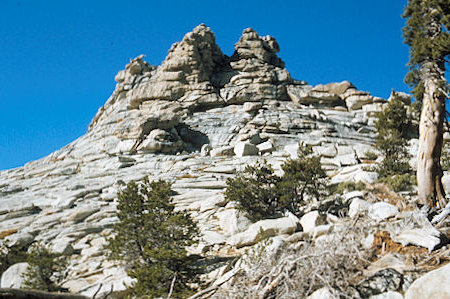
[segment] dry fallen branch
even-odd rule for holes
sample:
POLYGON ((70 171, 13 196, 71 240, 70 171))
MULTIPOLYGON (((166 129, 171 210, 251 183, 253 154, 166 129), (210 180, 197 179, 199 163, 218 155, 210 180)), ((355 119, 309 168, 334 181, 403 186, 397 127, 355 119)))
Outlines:
POLYGON ((276 254, 269 252, 262 252, 257 248, 243 258, 242 266, 235 279, 224 287, 218 290, 213 298, 302 298, 320 288, 327 287, 337 296, 344 298, 352 298, 354 294, 353 285, 359 281, 364 268, 369 262, 369 252, 363 249, 361 242, 370 230, 371 224, 362 219, 355 221, 349 221, 343 225, 335 228, 334 232, 322 238, 318 241, 310 241, 294 244, 282 250, 282 254, 276 254))

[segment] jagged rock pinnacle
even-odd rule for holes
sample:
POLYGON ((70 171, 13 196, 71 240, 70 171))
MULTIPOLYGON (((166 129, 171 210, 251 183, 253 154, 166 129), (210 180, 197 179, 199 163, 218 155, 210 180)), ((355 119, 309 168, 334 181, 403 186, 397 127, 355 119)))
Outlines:
POLYGON ((285 64, 276 54, 281 50, 275 38, 271 36, 260 37, 256 31, 251 28, 246 28, 248 29, 244 29, 243 33, 240 39, 235 46, 235 52, 232 57, 233 60, 246 59, 256 58, 265 62, 276 66, 284 69, 285 64))
POLYGON ((123 148, 130 152, 141 151, 176 152, 185 148, 183 133, 177 129, 185 116, 199 110, 249 102, 292 101, 308 104, 317 104, 329 106, 347 106, 352 109, 359 109, 365 104, 371 103, 374 98, 367 93, 360 92, 349 82, 313 87, 292 79, 290 74, 284 67, 284 63, 277 55, 280 48, 275 38, 268 36, 260 37, 257 32, 250 28, 245 29, 235 47, 235 53, 230 57, 223 54, 211 29, 204 24, 200 24, 184 36, 182 40, 173 44, 161 66, 152 66, 143 60, 144 54, 132 59, 125 69, 119 72, 115 78, 118 83, 113 94, 99 111, 91 123, 89 131, 103 134, 107 133, 117 137, 124 142, 123 148))

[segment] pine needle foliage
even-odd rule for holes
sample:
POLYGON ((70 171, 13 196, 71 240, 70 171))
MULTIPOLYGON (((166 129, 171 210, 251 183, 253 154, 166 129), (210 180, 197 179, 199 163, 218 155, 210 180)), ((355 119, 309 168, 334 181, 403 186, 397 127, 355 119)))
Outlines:
POLYGON ((23 275, 25 288, 30 289, 42 290, 44 291, 55 292, 68 291, 60 285, 66 276, 66 268, 67 264, 65 259, 61 254, 53 253, 43 245, 39 243, 34 243, 28 251, 26 260, 29 265, 26 272, 23 275))
POLYGON ((254 222, 267 218, 276 218, 281 216, 284 211, 285 207, 280 205, 280 193, 277 187, 279 185, 281 178, 274 174, 273 168, 264 161, 264 163, 259 163, 254 166, 248 165, 242 173, 238 174, 236 178, 228 179, 225 194, 226 200, 235 201, 237 205, 237 209, 246 212, 250 220, 254 222))
POLYGON ((137 281, 131 286, 133 294, 139 297, 143 296, 151 298, 166 297, 172 289, 173 297, 178 298, 186 296, 192 291, 190 284, 197 281, 198 268, 194 268, 194 261, 187 254, 186 247, 195 244, 200 232, 195 223, 185 211, 176 211, 172 199, 174 193, 169 182, 163 181, 151 181, 147 178, 139 182, 130 182, 118 195, 117 215, 120 221, 114 226, 114 236, 109 239, 108 249, 110 258, 124 262, 127 266, 127 274, 137 281))
POLYGON ((281 167, 284 172, 279 184, 280 198, 281 203, 285 208, 287 210, 298 215, 300 204, 305 202, 307 200, 319 200, 327 194, 327 185, 328 185, 326 172, 322 167, 319 156, 313 154, 312 146, 308 145, 300 145, 297 158, 287 160, 281 167))
POLYGON ((225 196, 228 200, 237 202, 237 209, 246 212, 249 219, 254 222, 268 218, 276 218, 281 216, 287 211, 299 215, 301 205, 308 200, 318 200, 327 192, 326 188, 327 184, 326 175, 320 164, 320 157, 312 155, 312 147, 301 145, 296 159, 289 159, 281 166, 284 173, 282 176, 275 175, 272 167, 265 161, 254 166, 247 166, 243 172, 238 174, 235 178, 227 180, 227 188, 225 192, 225 196))
MULTIPOLYGON (((414 88, 413 93, 417 100, 422 101, 424 91, 423 78, 424 76, 422 67, 429 62, 437 64, 444 70, 446 61, 450 54, 450 2, 447 0, 409 0, 402 17, 406 18, 406 25, 403 29, 404 42, 410 46, 410 59, 409 63, 410 71, 404 80, 414 88)), ((446 85, 445 78, 443 78, 442 87, 446 85)))
POLYGON ((411 118, 407 110, 407 106, 403 103, 401 99, 397 97, 393 97, 388 103, 386 108, 381 112, 377 113, 377 120, 375 124, 375 128, 377 132, 376 142, 375 146, 382 154, 384 158, 379 164, 376 169, 380 177, 383 178, 410 173, 412 170, 409 164, 408 139, 407 141, 408 132, 411 128, 411 118))

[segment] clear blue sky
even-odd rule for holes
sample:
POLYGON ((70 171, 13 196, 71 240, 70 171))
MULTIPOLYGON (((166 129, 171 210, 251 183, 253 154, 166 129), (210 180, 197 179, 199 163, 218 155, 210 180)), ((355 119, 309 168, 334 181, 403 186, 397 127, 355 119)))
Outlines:
POLYGON ((276 37, 281 47, 280 55, 294 78, 315 84, 349 80, 360 89, 385 98, 389 96, 391 88, 401 91, 409 91, 403 80, 407 71, 408 47, 403 44, 401 32, 404 22, 401 16, 406 0, 389 0, 367 1, 356 0, 286 1, 200 1, 114 1, 66 1, 0 0, 0 169, 12 168, 45 156, 84 134, 91 119, 113 91, 115 85, 114 77, 135 55, 146 54, 146 60, 153 65, 161 63, 172 43, 178 41, 198 24, 205 23, 215 32, 218 43, 224 53, 230 55, 244 28, 252 27, 261 35, 271 35, 276 37))

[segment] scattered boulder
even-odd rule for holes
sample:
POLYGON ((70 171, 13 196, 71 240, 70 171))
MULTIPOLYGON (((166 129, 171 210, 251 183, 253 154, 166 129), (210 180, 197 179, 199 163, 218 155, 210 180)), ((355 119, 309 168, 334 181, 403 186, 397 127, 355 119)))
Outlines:
POLYGON ((71 244, 73 243, 73 239, 71 238, 58 238, 52 242, 51 251, 52 252, 58 254, 69 256, 70 255, 74 252, 74 249, 71 244))
POLYGON ((289 85, 287 88, 287 94, 292 101, 296 103, 307 105, 320 105, 332 107, 335 106, 341 106, 345 105, 339 95, 332 93, 316 91, 310 86, 289 85))
POLYGON ((243 212, 235 209, 228 209, 221 212, 217 213, 217 217, 219 218, 219 224, 221 229, 228 235, 233 235, 242 231, 246 230, 251 223, 249 219, 243 215, 243 212))
POLYGON ((252 245, 258 242, 261 238, 274 236, 282 234, 289 234, 294 233, 297 229, 297 222, 291 217, 281 217, 283 218, 261 220, 249 226, 249 228, 245 231, 234 235, 227 239, 227 244, 237 247, 237 248, 245 246, 252 245))
POLYGON ((29 265, 28 263, 24 262, 20 263, 17 263, 11 266, 2 274, 0 282, 1 288, 20 288, 24 287, 24 283, 25 279, 21 276, 26 272, 29 265))
POLYGON ((315 210, 307 213, 301 217, 300 222, 304 232, 314 232, 314 229, 318 226, 326 223, 326 218, 325 216, 320 214, 317 210, 315 210))
POLYGON ((358 291, 363 298, 367 298, 371 296, 378 295, 390 291, 397 291, 401 289, 403 282, 403 276, 398 272, 392 269, 386 269, 380 271, 358 284, 356 287, 358 291))
POLYGON ((383 293, 376 295, 370 296, 369 299, 403 299, 403 295, 401 293, 392 291, 390 291, 388 292, 383 293))
POLYGON ((405 294, 405 299, 412 299, 435 298, 450 298, 450 264, 446 264, 448 265, 443 266, 424 275, 418 279, 414 281, 408 289, 405 294))
POLYGON ((369 210, 369 215, 372 219, 377 220, 384 220, 388 218, 392 217, 398 214, 399 212, 398 208, 394 206, 391 204, 384 202, 377 202, 372 205, 371 206, 369 210))
POLYGON ((358 198, 354 198, 351 203, 349 207, 349 216, 350 218, 354 218, 356 216, 360 213, 368 211, 371 207, 372 205, 368 202, 362 199, 358 198))
POLYGON ((349 110, 357 110, 361 109, 364 105, 371 104, 374 102, 374 97, 369 94, 368 92, 358 91, 355 89, 350 89, 343 95, 341 96, 344 98, 346 105, 349 110))
POLYGON ((372 276, 379 271, 387 269, 393 269, 402 274, 405 271, 412 270, 413 266, 411 262, 407 261, 406 257, 398 253, 394 253, 390 252, 371 264, 366 270, 366 274, 369 276, 372 276))
POLYGON ((267 141, 262 143, 257 145, 257 146, 259 153, 263 154, 264 153, 269 153, 274 151, 275 149, 271 141, 267 141))
POLYGON ((305 298, 308 299, 333 299, 338 298, 332 294, 330 290, 326 287, 324 287, 322 288, 317 290, 307 297, 305 298))
POLYGON ((234 152, 237 157, 239 157, 257 155, 259 151, 258 148, 258 147, 251 143, 247 142, 237 142, 234 148, 234 152))
POLYGON ((312 89, 313 91, 324 92, 332 94, 342 95, 343 94, 349 89, 356 89, 356 88, 351 82, 347 81, 344 81, 340 82, 324 84, 320 84, 316 86, 312 89))

